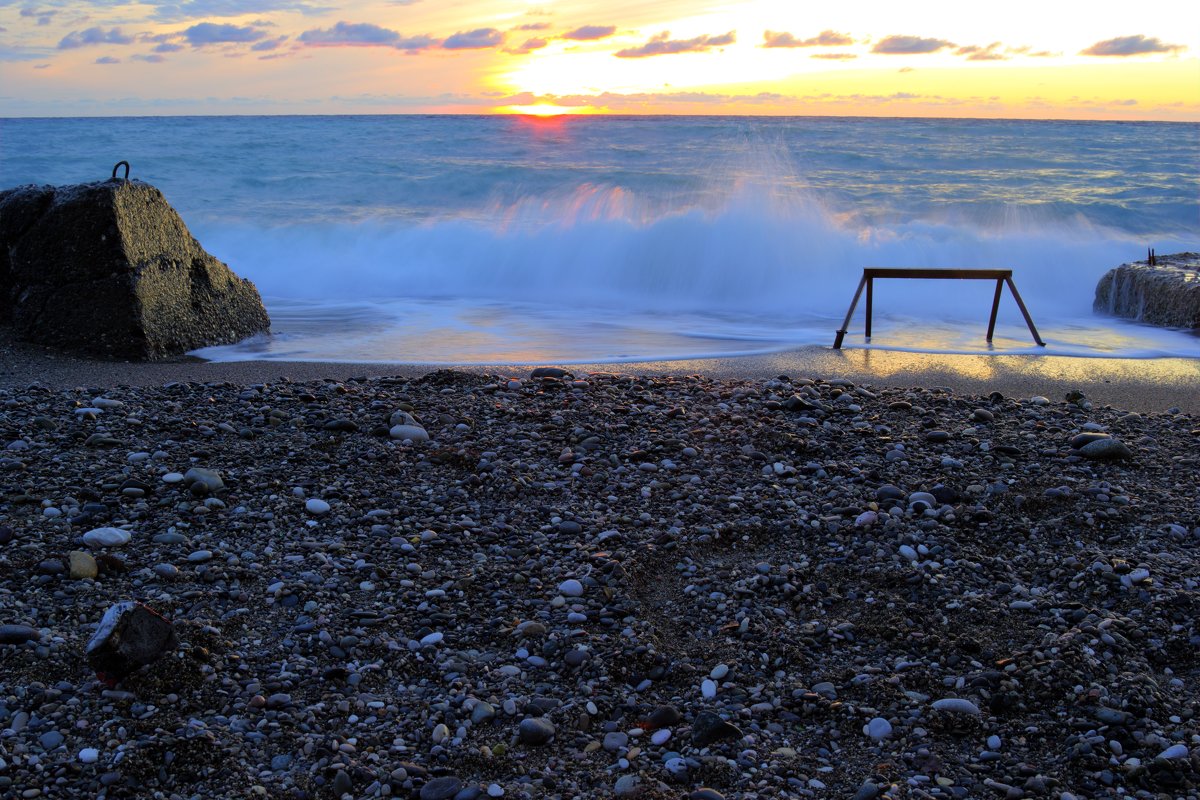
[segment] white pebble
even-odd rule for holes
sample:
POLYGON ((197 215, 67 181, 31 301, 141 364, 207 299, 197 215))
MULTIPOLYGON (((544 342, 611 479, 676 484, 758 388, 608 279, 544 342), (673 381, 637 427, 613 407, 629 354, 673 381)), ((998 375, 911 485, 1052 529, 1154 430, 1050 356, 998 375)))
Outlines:
POLYGON ((328 513, 331 507, 327 502, 316 498, 313 498, 306 501, 305 507, 308 512, 315 515, 322 515, 328 513))
POLYGON ((491 783, 487 788, 487 793, 489 797, 500 797, 504 795, 504 789, 498 783, 491 783))
POLYGON ((94 547, 118 547, 128 543, 132 537, 129 531, 112 527, 99 527, 91 530, 82 535, 82 539, 88 545, 94 547))
POLYGON ((730 670, 727 664, 722 663, 714 667, 710 673, 710 677, 715 680, 723 680, 728 674, 730 670))
POLYGON ((96 748, 92 748, 83 748, 79 753, 78 757, 80 762, 86 764, 95 763, 99 757, 99 752, 96 748))
POLYGON ((664 728, 656 731, 652 734, 651 739, 652 744, 657 745, 662 745, 671 738, 672 732, 669 728, 664 728))
POLYGON ((435 645, 443 641, 444 634, 440 632, 433 632, 423 637, 420 641, 421 645, 425 646, 430 645, 435 645))
POLYGON ((705 679, 701 685, 701 693, 704 698, 710 699, 716 697, 717 685, 712 679, 705 679))

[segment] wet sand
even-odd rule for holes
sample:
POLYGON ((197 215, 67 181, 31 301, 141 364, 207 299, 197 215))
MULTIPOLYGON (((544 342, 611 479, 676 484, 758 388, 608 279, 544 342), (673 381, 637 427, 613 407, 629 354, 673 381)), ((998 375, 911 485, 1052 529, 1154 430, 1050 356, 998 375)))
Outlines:
MULTIPOLYGON (((702 375, 717 379, 766 379, 780 375, 828 379, 840 378, 879 387, 943 387, 965 395, 986 395, 995 392, 1018 399, 1038 395, 1061 401, 1068 391, 1080 390, 1094 403, 1147 413, 1177 408, 1190 413, 1200 413, 1200 361, 1191 359, 1102 359, 1041 356, 945 355, 876 350, 807 347, 769 355, 620 363, 560 365, 577 374, 604 372, 641 375, 702 375)), ((297 381, 382 376, 418 377, 447 364, 418 364, 255 361, 235 362, 207 362, 192 358, 152 363, 135 363, 81 358, 14 341, 8 331, 0 328, 0 386, 24 386, 36 383, 52 388, 138 386, 159 386, 173 382, 228 382, 249 384, 286 378, 297 381)), ((454 366, 464 371, 522 377, 535 365, 493 365, 471 364, 454 366)))

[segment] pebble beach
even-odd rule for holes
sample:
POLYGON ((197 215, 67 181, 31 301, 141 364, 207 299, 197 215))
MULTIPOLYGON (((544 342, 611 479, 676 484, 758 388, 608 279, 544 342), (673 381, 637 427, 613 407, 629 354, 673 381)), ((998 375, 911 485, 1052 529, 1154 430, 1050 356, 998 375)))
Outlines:
POLYGON ((389 377, 183 381, 136 387, 7 383, 0 391, 0 789, 4 797, 570 798, 1197 797, 1200 497, 1197 492, 1200 421, 1192 409, 1121 410, 1078 391, 1042 396, 911 388, 811 375, 741 378, 545 369, 514 374, 441 370, 389 377), (154 662, 116 681, 98 679, 85 653, 106 609, 132 600, 170 619, 177 641, 154 662))

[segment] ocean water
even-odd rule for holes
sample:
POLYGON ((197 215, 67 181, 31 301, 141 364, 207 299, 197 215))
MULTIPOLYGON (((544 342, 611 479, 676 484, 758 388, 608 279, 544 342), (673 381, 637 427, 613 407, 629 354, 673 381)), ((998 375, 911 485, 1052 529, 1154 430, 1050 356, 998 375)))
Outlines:
POLYGON ((983 340, 994 285, 983 281, 887 281, 876 283, 873 339, 864 341, 861 304, 844 346, 939 352, 1039 353, 1107 357, 1200 357, 1200 337, 1092 314, 1094 286, 1106 269, 1146 255, 1200 249, 1200 124, 827 118, 653 117, 345 116, 37 119, 0 119, 0 186, 106 179, 119 159, 132 162, 132 177, 158 185, 205 247, 259 287, 273 319, 272 335, 199 353, 208 358, 460 363, 595 362, 760 353, 831 342, 865 266, 1009 268, 1048 347, 1036 347, 1006 292, 993 346, 983 340))

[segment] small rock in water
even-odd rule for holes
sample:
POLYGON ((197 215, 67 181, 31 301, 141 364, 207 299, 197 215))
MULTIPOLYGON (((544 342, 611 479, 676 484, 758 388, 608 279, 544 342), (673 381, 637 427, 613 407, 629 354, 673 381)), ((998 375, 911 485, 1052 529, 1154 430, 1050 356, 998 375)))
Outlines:
POLYGON ((82 537, 84 543, 91 547, 119 547, 128 543, 132 537, 129 531, 113 527, 101 527, 87 531, 82 537))
POLYGON ((177 646, 178 641, 172 624, 147 606, 131 601, 127 601, 111 606, 105 613, 95 633, 87 644, 86 651, 88 662, 96 672, 107 678, 118 680, 144 665, 152 663, 177 646))

